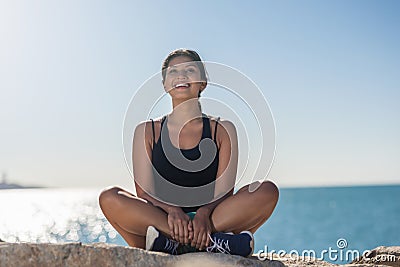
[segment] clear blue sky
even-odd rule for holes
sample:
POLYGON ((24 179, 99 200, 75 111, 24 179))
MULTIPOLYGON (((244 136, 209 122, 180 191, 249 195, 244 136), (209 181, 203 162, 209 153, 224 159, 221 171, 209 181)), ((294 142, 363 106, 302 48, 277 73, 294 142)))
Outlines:
POLYGON ((125 111, 133 94, 144 81, 159 70, 163 59, 173 49, 185 47, 197 50, 204 60, 223 63, 239 69, 257 83, 268 100, 276 121, 277 139, 276 159, 269 177, 282 186, 400 183, 400 78, 400 34, 400 2, 394 1, 117 1, 1 1, 0 9, 0 171, 8 172, 9 181, 50 186, 103 186, 115 184, 132 186, 122 153, 122 125, 125 111))

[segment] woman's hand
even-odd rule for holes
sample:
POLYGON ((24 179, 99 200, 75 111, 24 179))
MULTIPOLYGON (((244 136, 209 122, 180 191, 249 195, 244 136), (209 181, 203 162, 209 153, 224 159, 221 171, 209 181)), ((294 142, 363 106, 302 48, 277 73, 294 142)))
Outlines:
POLYGON ((193 239, 191 243, 191 246, 195 247, 198 249, 202 250, 207 247, 209 246, 210 239, 209 235, 210 235, 212 230, 212 226, 210 218, 210 214, 207 212, 203 212, 199 209, 196 214, 192 222, 193 230, 193 239))
POLYGON ((193 233, 190 234, 189 232, 193 232, 188 228, 192 227, 188 225, 191 223, 190 217, 185 213, 184 213, 182 209, 178 207, 174 207, 169 210, 168 215, 168 223, 170 230, 170 234, 173 239, 183 244, 188 244, 190 239, 192 239, 193 233))

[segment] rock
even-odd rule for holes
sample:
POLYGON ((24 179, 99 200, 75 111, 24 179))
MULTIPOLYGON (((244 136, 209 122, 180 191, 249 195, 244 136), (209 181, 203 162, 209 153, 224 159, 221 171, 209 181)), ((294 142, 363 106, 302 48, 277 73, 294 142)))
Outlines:
MULTIPOLYGON (((223 267, 234 266, 285 267, 320 266, 331 267, 339 265, 309 258, 304 259, 300 258, 294 259, 287 255, 284 257, 279 257, 275 255, 269 255, 266 259, 260 260, 255 255, 249 258, 216 253, 192 253, 176 256, 169 255, 164 253, 146 251, 142 249, 114 245, 102 243, 87 244, 75 243, 60 243, 54 244, 44 243, 40 244, 32 243, 12 243, 2 242, 0 245, 0 267, 29 267, 66 266, 80 266, 85 267, 100 266, 113 266, 117 267, 122 266, 132 267, 139 266, 186 267, 210 267, 219 266, 223 267)), ((373 262, 372 260, 360 259, 354 261, 350 264, 343 265, 340 267, 368 267, 373 266, 377 267, 396 266, 400 266, 400 247, 378 247, 370 252, 368 256, 371 259, 376 258, 380 255, 391 255, 390 261, 373 262)))
MULTIPOLYGON (((298 267, 313 266, 321 266, 328 267, 337 266, 339 265, 329 263, 327 262, 318 260, 314 258, 308 258, 310 257, 303 258, 299 256, 300 257, 292 257, 289 255, 281 256, 283 255, 272 254, 268 254, 268 255, 267 259, 280 262, 285 266, 294 266, 298 267)), ((254 254, 252 258, 259 259, 254 254)))
POLYGON ((290 255, 287 255, 279 257, 278 255, 270 255, 268 259, 273 259, 278 260, 285 264, 285 266, 294 266, 298 267, 313 266, 317 266, 332 267, 336 266, 345 267, 379 267, 396 266, 400 267, 400 246, 394 246, 390 247, 379 247, 371 250, 369 254, 362 258, 353 261, 349 264, 342 265, 334 264, 312 258, 308 258, 296 257, 291 258, 290 255))
POLYGON ((280 261, 261 261, 244 257, 213 253, 193 253, 175 256, 157 252, 149 252, 142 249, 112 245, 101 243, 90 244, 72 243, 48 244, 20 243, 0 243, 0 267, 29 267, 64 266, 116 266, 127 266, 131 267, 140 266, 184 267, 201 267, 205 266, 210 267, 219 266, 223 267, 234 266, 258 266, 279 267, 284 266, 280 261))
POLYGON ((353 261, 352 264, 373 264, 371 263, 387 266, 393 266, 400 267, 400 246, 395 246, 389 247, 381 246, 372 250, 368 253, 362 257, 353 261))

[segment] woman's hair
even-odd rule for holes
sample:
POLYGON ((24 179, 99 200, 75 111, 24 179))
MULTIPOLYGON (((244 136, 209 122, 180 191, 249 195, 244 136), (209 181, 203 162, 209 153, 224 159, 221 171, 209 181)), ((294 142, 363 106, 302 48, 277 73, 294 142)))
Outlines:
MULTIPOLYGON (((177 49, 169 53, 165 60, 163 61, 162 68, 162 78, 164 83, 164 81, 166 76, 166 72, 169 66, 170 61, 174 58, 180 56, 185 56, 190 58, 196 63, 199 68, 202 81, 207 82, 207 76, 206 72, 205 67, 198 53, 192 50, 186 49, 180 48, 182 49, 177 49)), ((200 96, 200 91, 199 93, 199 98, 200 96)))

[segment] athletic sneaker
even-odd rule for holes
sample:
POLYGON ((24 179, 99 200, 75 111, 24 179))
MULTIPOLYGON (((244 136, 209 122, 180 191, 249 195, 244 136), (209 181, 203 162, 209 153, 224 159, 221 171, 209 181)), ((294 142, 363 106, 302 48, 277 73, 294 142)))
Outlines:
POLYGON ((174 255, 177 255, 178 253, 177 249, 180 243, 176 241, 165 236, 161 233, 154 227, 150 225, 147 229, 146 238, 146 250, 152 251, 163 252, 174 255))
POLYGON ((220 232, 211 234, 210 239, 212 245, 206 248, 207 252, 217 252, 234 255, 239 255, 245 257, 252 256, 254 249, 254 239, 253 234, 249 231, 243 231, 239 234, 225 233, 220 232))

